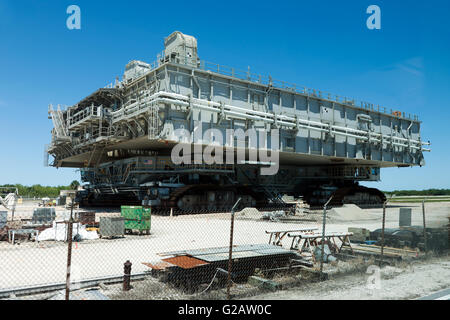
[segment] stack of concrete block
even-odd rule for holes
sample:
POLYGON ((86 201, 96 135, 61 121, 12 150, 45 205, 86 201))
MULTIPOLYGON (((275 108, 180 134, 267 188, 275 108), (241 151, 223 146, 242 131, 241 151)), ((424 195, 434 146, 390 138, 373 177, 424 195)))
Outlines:
POLYGON ((248 279, 248 283, 254 286, 272 291, 281 290, 282 288, 281 284, 278 283, 274 281, 262 278, 255 276, 250 276, 248 279))
POLYGON ((7 216, 8 212, 6 211, 0 211, 0 229, 5 227, 7 222, 7 216))
POLYGON ((369 240, 370 240, 370 230, 363 228, 349 227, 348 230, 348 232, 354 233, 353 234, 350 238, 351 241, 354 242, 363 242, 369 240))
POLYGON ((55 220, 56 216, 56 212, 54 207, 50 208, 51 207, 42 207, 40 208, 36 208, 33 210, 32 221, 33 224, 47 224, 51 223, 55 220))

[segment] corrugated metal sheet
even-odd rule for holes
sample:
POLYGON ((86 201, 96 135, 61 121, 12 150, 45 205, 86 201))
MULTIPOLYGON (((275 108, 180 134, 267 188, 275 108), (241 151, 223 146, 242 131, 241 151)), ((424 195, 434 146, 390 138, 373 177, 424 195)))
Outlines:
MULTIPOLYGON (((188 256, 198 259, 200 261, 215 262, 227 260, 229 256, 229 247, 215 247, 213 248, 207 248, 191 250, 181 251, 163 253, 159 255, 173 255, 177 256, 173 258, 163 259, 164 261, 176 264, 172 261, 178 261, 174 258, 185 258, 188 256)), ((242 245, 234 246, 232 255, 233 259, 244 258, 249 258, 268 255, 275 255, 290 254, 291 251, 269 244, 254 244, 250 245, 242 245)))
POLYGON ((192 257, 186 256, 177 256, 175 257, 163 259, 162 260, 169 263, 173 265, 175 265, 184 269, 189 269, 209 264, 209 263, 192 257))
POLYGON ((261 255, 272 255, 285 254, 290 253, 290 251, 285 249, 279 248, 269 248, 265 249, 262 249, 253 251, 261 255))
POLYGON ((154 264, 148 263, 141 263, 148 267, 155 270, 163 270, 169 267, 175 266, 174 265, 164 261, 154 264))
MULTIPOLYGON (((185 255, 196 256, 214 254, 224 253, 228 253, 230 247, 213 247, 211 248, 205 248, 188 250, 159 253, 159 255, 163 256, 174 255, 185 255)), ((260 250, 271 249, 275 247, 270 244, 250 244, 248 245, 239 245, 233 246, 233 253, 237 252, 246 251, 260 250)))
MULTIPOLYGON (((228 252, 226 253, 221 253, 215 254, 203 255, 197 256, 197 257, 209 262, 214 262, 226 260, 230 257, 228 252)), ((249 258, 258 256, 262 255, 254 251, 241 251, 239 252, 233 252, 232 257, 233 259, 244 258, 249 258)))

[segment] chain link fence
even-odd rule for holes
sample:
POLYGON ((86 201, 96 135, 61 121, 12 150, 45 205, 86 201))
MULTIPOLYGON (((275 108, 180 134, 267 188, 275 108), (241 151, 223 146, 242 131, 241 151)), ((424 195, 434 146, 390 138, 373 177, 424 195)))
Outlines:
MULTIPOLYGON (((398 222, 392 215, 398 210, 395 206, 384 210, 380 208, 361 210, 367 217, 355 220, 355 207, 333 208, 325 207, 321 210, 311 210, 299 201, 282 210, 244 208, 237 203, 232 212, 220 212, 182 215, 172 210, 166 216, 145 207, 99 208, 93 209, 56 207, 46 208, 38 207, 37 201, 28 200, 17 206, 13 222, 10 213, 0 230, 0 298, 51 299, 237 299, 260 295, 272 291, 298 286, 306 282, 324 280, 330 275, 365 268, 377 261, 388 261, 409 247, 407 254, 417 256, 425 251, 431 240, 438 241, 432 230, 422 228, 418 243, 406 243, 406 238, 393 250, 395 237, 384 226, 394 227, 398 222), (364 227, 373 230, 361 239, 359 232, 364 227), (429 243, 420 249, 424 238, 429 243), (421 232, 426 236, 420 239, 421 232)), ((422 210, 420 206, 414 212, 422 210)))

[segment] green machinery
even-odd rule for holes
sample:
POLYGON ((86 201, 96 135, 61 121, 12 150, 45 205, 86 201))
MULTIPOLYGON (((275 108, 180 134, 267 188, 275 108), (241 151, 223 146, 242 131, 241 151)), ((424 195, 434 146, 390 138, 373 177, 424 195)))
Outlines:
POLYGON ((138 230, 141 235, 144 231, 148 234, 150 233, 151 223, 151 208, 144 207, 140 206, 121 206, 121 215, 125 220, 125 232, 131 232, 134 230, 138 230))

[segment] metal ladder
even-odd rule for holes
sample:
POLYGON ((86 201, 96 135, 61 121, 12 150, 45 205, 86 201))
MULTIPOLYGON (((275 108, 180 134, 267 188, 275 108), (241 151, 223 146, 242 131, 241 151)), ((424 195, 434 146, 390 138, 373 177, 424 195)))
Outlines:
POLYGON ((157 137, 159 126, 158 111, 158 107, 156 103, 152 102, 150 105, 149 111, 148 126, 148 138, 150 139, 154 139, 157 137))
POLYGON ((60 106, 60 105, 57 106, 57 110, 54 110, 52 104, 50 104, 49 107, 48 112, 53 122, 57 137, 68 137, 68 134, 67 129, 64 123, 63 116, 60 106))

